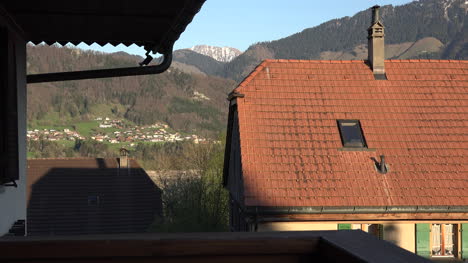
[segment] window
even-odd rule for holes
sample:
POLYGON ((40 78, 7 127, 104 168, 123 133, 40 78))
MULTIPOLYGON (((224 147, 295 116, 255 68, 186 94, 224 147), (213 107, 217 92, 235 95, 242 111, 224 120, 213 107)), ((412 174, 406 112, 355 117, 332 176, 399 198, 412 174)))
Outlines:
POLYGON ((468 224, 451 224, 439 223, 433 224, 423 223, 421 224, 416 224, 416 254, 425 257, 453 257, 466 258, 468 249, 468 235, 464 234, 464 230, 468 227, 468 224))
POLYGON ((367 147, 363 133, 360 124, 361 123, 357 120, 338 120, 338 126, 339 128, 342 141, 344 147, 357 148, 365 148, 367 147))
POLYGON ((88 196, 88 205, 91 206, 95 206, 99 205, 100 201, 100 200, 99 196, 93 195, 92 196, 88 196))
POLYGON ((453 257, 456 253, 456 246, 453 245, 456 243, 456 238, 455 234, 457 231, 457 225, 449 224, 433 224, 431 233, 432 237, 432 250, 431 252, 432 256, 449 256, 453 257))

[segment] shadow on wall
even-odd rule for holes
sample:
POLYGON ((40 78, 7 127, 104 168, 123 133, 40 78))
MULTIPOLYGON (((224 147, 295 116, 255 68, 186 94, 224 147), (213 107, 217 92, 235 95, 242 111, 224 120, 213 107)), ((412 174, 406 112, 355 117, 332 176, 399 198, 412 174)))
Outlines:
POLYGON ((393 224, 387 224, 389 225, 384 225, 383 231, 384 233, 384 239, 387 241, 392 243, 396 245, 400 245, 399 244, 398 240, 402 239, 400 237, 399 229, 393 224))
POLYGON ((162 208, 161 191, 141 168, 130 168, 126 169, 108 168, 99 165, 99 168, 53 168, 31 185, 27 213, 28 235, 33 236, 102 234, 133 233, 146 232, 151 224, 162 215, 162 208))

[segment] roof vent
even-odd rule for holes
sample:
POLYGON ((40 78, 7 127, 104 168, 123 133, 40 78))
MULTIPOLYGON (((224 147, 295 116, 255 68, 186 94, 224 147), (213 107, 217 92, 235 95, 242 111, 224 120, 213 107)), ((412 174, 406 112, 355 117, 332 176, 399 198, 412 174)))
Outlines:
POLYGON ((382 174, 384 174, 388 173, 388 166, 385 161, 385 157, 384 155, 380 155, 381 162, 380 160, 380 162, 375 159, 377 158, 372 157, 371 159, 374 161, 375 167, 378 172, 382 174))
POLYGON ((382 80, 386 80, 385 73, 385 68, 384 61, 385 57, 384 50, 384 27, 380 19, 379 11, 380 7, 377 5, 372 7, 372 23, 368 30, 368 60, 372 69, 375 79, 382 80))

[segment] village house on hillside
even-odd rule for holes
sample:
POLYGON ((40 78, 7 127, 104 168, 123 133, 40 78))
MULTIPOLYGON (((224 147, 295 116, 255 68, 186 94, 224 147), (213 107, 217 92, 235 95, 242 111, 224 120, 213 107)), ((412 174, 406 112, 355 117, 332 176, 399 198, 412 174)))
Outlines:
POLYGON ((229 95, 230 105, 224 172, 224 184, 230 193, 231 207, 230 224, 232 231, 334 230, 345 229, 358 229, 366 231, 425 257, 441 257, 468 258, 468 180, 466 152, 468 145, 468 61, 440 60, 384 60, 384 28, 378 14, 378 7, 374 7, 372 24, 368 31, 369 60, 362 61, 265 60, 229 95))
POLYGON ((162 215, 162 208, 161 191, 153 182, 142 167, 135 160, 128 158, 127 150, 121 149, 121 158, 62 158, 32 159, 28 160, 27 195, 27 227, 29 236, 44 236, 98 234, 136 233, 147 232, 156 219, 162 215))

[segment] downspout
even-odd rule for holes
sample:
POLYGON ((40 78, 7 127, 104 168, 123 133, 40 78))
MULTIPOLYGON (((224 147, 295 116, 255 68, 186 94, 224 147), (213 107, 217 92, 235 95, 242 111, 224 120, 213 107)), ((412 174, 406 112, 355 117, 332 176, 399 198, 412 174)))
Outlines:
POLYGON ((63 81, 78 80, 87 79, 106 78, 115 77, 132 76, 141 75, 160 74, 167 70, 170 66, 172 61, 172 47, 163 54, 164 58, 161 64, 152 66, 143 66, 145 62, 149 62, 147 57, 144 62, 142 62, 140 67, 132 67, 109 69, 90 70, 52 73, 37 74, 27 75, 27 84, 34 83, 48 82, 63 81))

